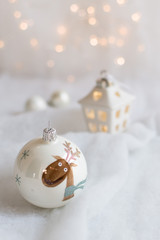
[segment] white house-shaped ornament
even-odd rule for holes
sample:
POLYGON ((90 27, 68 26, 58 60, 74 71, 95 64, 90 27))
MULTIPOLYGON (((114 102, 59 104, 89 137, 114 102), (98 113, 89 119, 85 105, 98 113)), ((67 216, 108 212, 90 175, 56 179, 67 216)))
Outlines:
POLYGON ((98 132, 98 131, 102 132, 117 133, 126 130, 128 123, 132 103, 135 98, 133 95, 120 88, 117 83, 108 80, 108 76, 107 78, 102 78, 97 80, 97 84, 89 94, 78 102, 82 105, 82 107, 88 128, 89 131, 94 132, 98 132))

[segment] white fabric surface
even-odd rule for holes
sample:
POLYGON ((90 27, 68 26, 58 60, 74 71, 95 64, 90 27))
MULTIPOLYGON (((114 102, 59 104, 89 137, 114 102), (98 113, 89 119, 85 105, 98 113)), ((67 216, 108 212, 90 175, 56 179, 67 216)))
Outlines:
MULTIPOLYGON (((55 109, 49 108, 45 111, 41 112, 30 112, 26 113, 22 112, 24 100, 31 92, 37 93, 46 87, 44 95, 50 90, 50 83, 45 84, 39 83, 40 84, 33 83, 13 84, 9 79, 3 82, 3 88, 1 88, 1 97, 0 142, 1 156, 0 167, 1 171, 0 178, 0 235, 5 240, 15 239, 28 240, 44 239, 53 240, 60 240, 64 239, 69 240, 88 240, 93 239, 106 240, 135 240, 139 239, 152 240, 156 240, 160 239, 160 192, 159 184, 160 178, 160 149, 159 124, 160 114, 148 120, 144 123, 137 122, 131 124, 128 132, 114 136, 109 134, 105 134, 101 133, 93 134, 86 132, 80 108, 73 102, 68 108, 62 109, 55 109), (20 195, 16 187, 13 172, 14 161, 18 152, 23 145, 32 138, 40 136, 49 119, 57 130, 59 134, 62 134, 76 143, 83 152, 86 158, 88 166, 88 181, 85 189, 80 198, 62 208, 50 210, 51 209, 41 209, 26 202, 20 195), (6 98, 6 93, 3 89, 8 89, 8 98, 6 98), (14 113, 21 111, 18 115, 14 113)), ((73 91, 73 100, 80 96, 73 91)))

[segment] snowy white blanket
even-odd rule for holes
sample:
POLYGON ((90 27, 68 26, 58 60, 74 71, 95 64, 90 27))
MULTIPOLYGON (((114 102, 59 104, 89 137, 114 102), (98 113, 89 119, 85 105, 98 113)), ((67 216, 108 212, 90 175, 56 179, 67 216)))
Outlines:
MULTIPOLYGON (((0 239, 9 240, 35 240, 39 239, 58 240, 148 240, 160 240, 160 234, 160 139, 159 135, 160 131, 160 115, 156 114, 153 118, 146 117, 146 122, 135 121, 126 133, 120 134, 115 136, 101 133, 93 134, 86 132, 82 114, 79 106, 73 103, 67 109, 55 109, 49 108, 45 111, 41 112, 32 112, 26 113, 22 111, 25 100, 34 93, 42 94, 47 97, 53 90, 51 81, 46 84, 38 82, 20 81, 13 82, 3 78, 0 83, 3 83, 0 93, 1 114, 0 123, 0 146, 1 154, 0 167, 1 171, 0 178, 0 239), (20 149, 25 143, 31 139, 42 135, 42 131, 46 126, 49 119, 59 134, 63 135, 77 144, 83 152, 86 158, 88 166, 88 180, 83 194, 65 207, 57 209, 42 209, 34 206, 25 201, 20 195, 16 187, 13 172, 14 161, 20 149)), ((77 91, 70 90, 67 84, 66 84, 73 97, 77 95, 77 91)), ((88 89, 81 91, 81 96, 85 95, 84 91, 88 91, 91 87, 88 83, 88 89)), ((138 106, 139 102, 143 105, 144 101, 138 101, 138 106)), ((75 89, 79 89, 77 84, 75 89)), ((54 88, 57 89, 55 82, 54 88)))
MULTIPOLYGON (((48 110, 47 112, 27 113, 14 116, 6 116, 1 119, 0 126, 1 150, 1 156, 0 167, 1 171, 0 180, 0 233, 4 240, 16 239, 26 240, 47 239, 57 240, 68 239, 72 240, 99 239, 129 240, 144 239, 159 239, 160 235, 160 219, 159 212, 160 190, 159 186, 160 176, 160 137, 156 135, 154 131, 149 129, 140 123, 132 124, 128 132, 115 136, 101 133, 93 134, 85 132, 68 132, 65 136, 76 143, 83 152, 86 158, 88 166, 88 181, 85 190, 79 199, 77 199, 66 206, 62 208, 50 210, 43 209, 33 206, 25 201, 19 194, 15 184, 15 180, 13 174, 13 167, 15 158, 19 150, 25 142, 40 135, 47 118, 54 119, 65 118, 65 111, 57 110, 48 110)), ((60 131, 65 132, 65 127, 63 124, 60 131)), ((76 113, 77 109, 71 109, 72 113, 76 113)), ((71 127, 68 122, 68 130, 71 127)), ((56 128, 60 129, 57 123, 56 128)))

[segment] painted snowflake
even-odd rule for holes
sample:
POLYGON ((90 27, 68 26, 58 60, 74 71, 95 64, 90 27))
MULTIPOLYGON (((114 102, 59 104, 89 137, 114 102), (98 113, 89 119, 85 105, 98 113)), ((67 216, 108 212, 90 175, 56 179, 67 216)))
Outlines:
POLYGON ((24 159, 26 159, 29 155, 29 150, 25 150, 22 154, 21 160, 24 159))
POLYGON ((16 184, 17 182, 19 186, 21 183, 21 177, 17 176, 19 175, 17 173, 15 178, 16 184))

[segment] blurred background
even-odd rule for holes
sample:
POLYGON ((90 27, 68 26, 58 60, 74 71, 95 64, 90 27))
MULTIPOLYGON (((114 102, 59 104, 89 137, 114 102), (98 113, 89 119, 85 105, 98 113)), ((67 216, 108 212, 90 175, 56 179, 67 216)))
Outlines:
POLYGON ((58 89, 67 90, 73 100, 76 101, 83 96, 94 86, 96 78, 99 77, 100 70, 105 69, 121 82, 125 84, 137 95, 138 103, 136 110, 136 117, 141 117, 150 112, 158 109, 159 88, 156 87, 159 82, 159 48, 160 36, 158 27, 159 21, 159 2, 142 1, 120 0, 101 0, 97 1, 89 0, 48 1, 40 0, 36 1, 30 0, 7 0, 0 2, 0 58, 1 88, 0 92, 1 108, 6 111, 17 110, 22 110, 22 106, 27 98, 35 94, 40 94, 47 99, 52 92, 58 89), (11 99, 6 98, 4 93, 8 93, 11 99))

